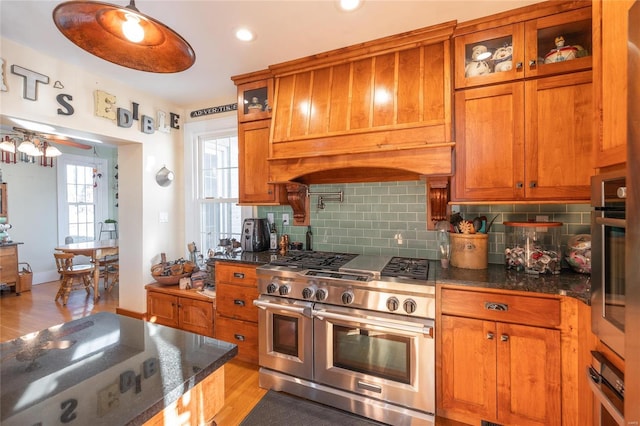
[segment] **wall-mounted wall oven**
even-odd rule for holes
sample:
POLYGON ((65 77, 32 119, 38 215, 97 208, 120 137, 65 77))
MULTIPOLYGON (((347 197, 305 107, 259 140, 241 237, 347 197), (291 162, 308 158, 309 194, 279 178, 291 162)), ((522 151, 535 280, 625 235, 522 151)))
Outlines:
POLYGON ((592 329, 599 339, 624 358, 625 334, 625 276, 626 192, 626 178, 623 172, 596 175, 592 179, 592 281, 592 329))

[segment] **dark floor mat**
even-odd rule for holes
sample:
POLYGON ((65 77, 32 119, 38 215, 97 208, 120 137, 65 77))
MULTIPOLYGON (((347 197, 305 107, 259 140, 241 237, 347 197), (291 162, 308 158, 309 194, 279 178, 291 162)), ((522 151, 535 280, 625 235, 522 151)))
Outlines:
POLYGON ((239 426, 303 426, 328 426, 332 425, 351 426, 378 426, 382 424, 357 415, 284 393, 270 390, 244 419, 239 426))

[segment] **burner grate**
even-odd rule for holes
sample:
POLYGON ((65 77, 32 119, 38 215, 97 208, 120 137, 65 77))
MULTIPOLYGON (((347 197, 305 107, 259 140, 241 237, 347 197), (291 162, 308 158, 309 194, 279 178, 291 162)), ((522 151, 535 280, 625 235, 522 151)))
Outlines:
POLYGON ((337 271, 342 266, 357 256, 356 254, 337 253, 327 252, 290 252, 283 256, 270 262, 271 265, 284 266, 291 268, 304 269, 319 269, 337 271))
POLYGON ((397 257, 393 257, 381 271, 381 276, 392 277, 410 278, 412 279, 427 280, 428 274, 428 259, 397 257))

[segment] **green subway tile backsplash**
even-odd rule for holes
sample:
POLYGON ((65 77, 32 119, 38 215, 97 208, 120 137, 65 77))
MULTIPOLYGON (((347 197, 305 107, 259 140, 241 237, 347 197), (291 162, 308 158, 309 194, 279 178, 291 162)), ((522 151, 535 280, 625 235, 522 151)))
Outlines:
MULTIPOLYGON (((325 200, 325 209, 317 208, 317 195, 311 195, 311 225, 314 237, 313 250, 378 255, 390 255, 438 259, 436 231, 426 231, 426 190, 424 181, 363 183, 335 185, 311 185, 310 192, 331 192, 344 191, 344 201, 340 203, 336 201, 325 200)), ((573 234, 590 234, 590 206, 586 204, 542 204, 534 205, 505 204, 501 205, 463 205, 454 207, 466 220, 478 216, 486 216, 489 220, 498 214, 489 236, 489 263, 504 264, 505 230, 504 221, 535 221, 537 216, 547 216, 549 221, 563 221, 561 240, 564 252, 568 240, 573 234)), ((282 226, 282 213, 288 213, 291 217, 292 211, 289 206, 260 206, 257 215, 266 219, 268 213, 274 213, 278 234, 287 233, 292 242, 305 242, 306 226, 282 226)))

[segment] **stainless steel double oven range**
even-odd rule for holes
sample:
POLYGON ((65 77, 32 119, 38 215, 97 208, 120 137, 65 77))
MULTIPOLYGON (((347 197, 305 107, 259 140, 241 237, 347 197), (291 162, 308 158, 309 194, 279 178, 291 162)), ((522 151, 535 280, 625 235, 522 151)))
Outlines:
POLYGON ((435 405, 435 346, 434 341, 435 281, 428 279, 429 263, 424 259, 317 252, 290 252, 289 254, 257 269, 260 297, 253 302, 259 308, 259 342, 260 386, 304 397, 376 420, 394 425, 411 424, 415 418, 427 424, 434 421, 435 405))

